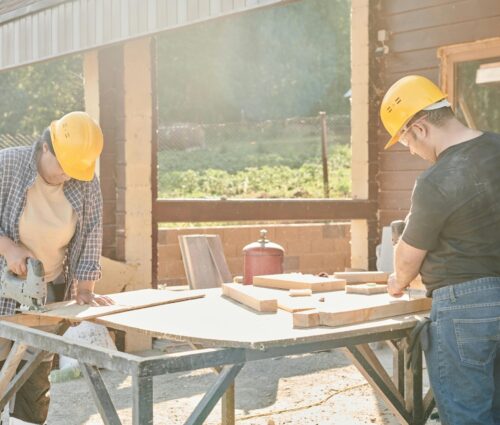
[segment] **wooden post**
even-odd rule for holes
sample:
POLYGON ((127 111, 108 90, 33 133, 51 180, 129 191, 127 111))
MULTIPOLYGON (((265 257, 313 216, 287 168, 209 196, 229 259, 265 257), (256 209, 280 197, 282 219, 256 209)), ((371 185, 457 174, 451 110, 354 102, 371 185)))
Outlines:
POLYGON ((329 187, 328 164, 327 139, 327 133, 326 112, 318 112, 321 120, 321 124, 322 132, 321 134, 322 150, 323 179, 324 195, 325 198, 329 198, 329 187))

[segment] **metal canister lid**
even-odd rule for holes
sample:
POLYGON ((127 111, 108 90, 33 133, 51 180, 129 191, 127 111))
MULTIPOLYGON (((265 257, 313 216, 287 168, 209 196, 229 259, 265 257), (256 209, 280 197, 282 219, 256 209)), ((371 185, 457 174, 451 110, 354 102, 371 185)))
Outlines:
POLYGON ((267 239, 267 230, 263 229, 259 232, 261 237, 258 241, 250 243, 243 248, 243 252, 249 251, 249 250, 265 251, 270 253, 270 251, 275 250, 279 251, 280 254, 285 252, 282 246, 267 239))

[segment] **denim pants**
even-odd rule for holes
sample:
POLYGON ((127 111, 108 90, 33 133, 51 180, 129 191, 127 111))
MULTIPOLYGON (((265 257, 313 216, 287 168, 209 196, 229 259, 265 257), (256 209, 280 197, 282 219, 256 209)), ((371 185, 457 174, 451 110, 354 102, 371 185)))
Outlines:
POLYGON ((441 288, 434 291, 430 325, 428 329, 429 344, 424 347, 430 381, 440 415, 441 423, 445 425, 500 425, 500 277, 479 279, 441 288))

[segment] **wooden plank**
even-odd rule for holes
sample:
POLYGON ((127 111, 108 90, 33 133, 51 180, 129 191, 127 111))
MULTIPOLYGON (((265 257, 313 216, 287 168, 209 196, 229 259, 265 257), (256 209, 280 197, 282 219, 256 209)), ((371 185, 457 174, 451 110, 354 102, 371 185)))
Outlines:
POLYGON ((227 297, 245 305, 259 312, 276 313, 278 307, 277 298, 263 295, 255 288, 249 285, 235 284, 222 284, 222 294, 227 297))
POLYGON ((15 341, 3 366, 0 372, 0 394, 5 394, 11 380, 15 374, 18 367, 28 347, 27 345, 19 342, 15 341))
POLYGON ((292 273, 287 273, 283 274, 269 275, 254 276, 253 281, 254 286, 258 286, 270 288, 285 289, 309 289, 313 292, 341 290, 345 288, 345 281, 340 278, 330 277, 322 277, 310 274, 292 273))
POLYGON ((295 327, 305 327, 304 324, 313 323, 318 323, 317 315, 319 315, 319 326, 342 326, 395 316, 413 313, 430 309, 432 302, 431 298, 409 299, 407 295, 401 298, 396 299, 387 294, 379 294, 368 297, 362 295, 352 294, 336 294, 336 298, 335 303, 325 301, 325 306, 316 311, 295 313, 293 317, 295 327), (310 314, 311 318, 303 317, 310 314), (342 299, 341 295, 345 295, 342 299))
POLYGON ((401 170, 399 171, 383 171, 379 173, 378 178, 380 189, 382 191, 393 191, 398 190, 411 191, 414 185, 417 178, 421 173, 421 171, 409 170, 410 171, 401 170))
POLYGON ((413 0, 387 0, 382 3, 383 9, 384 14, 393 14, 402 13, 417 9, 424 8, 429 8, 443 4, 450 3, 456 3, 456 0, 421 0, 417 2, 413 0))
POLYGON ((346 285, 345 289, 347 293, 359 294, 370 295, 383 293, 387 293, 387 284, 366 283, 364 284, 350 285, 346 285))
POLYGON ((286 311, 290 313, 294 313, 304 311, 313 310, 317 308, 317 300, 310 298, 312 297, 305 298, 301 298, 280 297, 278 300, 278 308, 282 310, 286 311))
POLYGON ((367 271, 365 272, 336 272, 333 276, 337 278, 345 280, 348 283, 372 283, 370 282, 379 283, 386 283, 388 279, 388 273, 379 271, 367 271))
POLYGON ((311 296, 312 294, 312 293, 311 289, 290 289, 289 292, 289 296, 292 297, 302 297, 311 296))
POLYGON ((476 21, 494 16, 500 16, 500 2, 497 0, 482 0, 479 8, 477 0, 462 0, 459 2, 449 2, 431 7, 422 7, 418 1, 419 7, 413 10, 386 17, 386 27, 394 34, 400 32, 408 31, 425 28, 440 27, 461 22, 472 21, 476 21))
POLYGON ((500 26, 500 16, 489 16, 489 17, 473 21, 463 22, 459 22, 448 25, 430 28, 424 28, 417 30, 394 34, 391 38, 391 52, 402 52, 412 50, 431 48, 436 48, 447 45, 461 43, 498 36, 497 28, 500 26))
POLYGON ((154 202, 153 207, 154 219, 158 222, 201 222, 205 221, 282 220, 322 220, 363 219, 372 218, 376 211, 376 205, 373 201, 361 200, 355 200, 293 199, 267 200, 255 199, 208 200, 200 199, 181 200, 177 199, 161 199, 154 202))
POLYGON ((179 302, 204 297, 203 293, 196 291, 180 291, 174 292, 165 290, 143 289, 144 290, 131 291, 122 293, 107 295, 117 304, 106 306, 99 306, 95 307, 88 305, 79 305, 73 300, 50 304, 46 306, 47 311, 41 312, 30 311, 23 314, 47 317, 55 317, 63 319, 74 320, 80 321, 92 319, 101 316, 148 307, 159 305, 179 302))
POLYGON ((384 191, 379 193, 379 203, 380 207, 387 209, 402 209, 409 210, 411 203, 411 198, 412 190, 401 190, 399 191, 384 191))
POLYGON ((415 155, 411 155, 407 149, 400 151, 384 151, 379 153, 379 163, 380 171, 422 171, 428 168, 429 164, 426 161, 415 155))
POLYGON ((320 318, 320 313, 317 309, 305 312, 300 312, 293 314, 293 324, 295 328, 311 328, 320 326, 321 323, 320 318))

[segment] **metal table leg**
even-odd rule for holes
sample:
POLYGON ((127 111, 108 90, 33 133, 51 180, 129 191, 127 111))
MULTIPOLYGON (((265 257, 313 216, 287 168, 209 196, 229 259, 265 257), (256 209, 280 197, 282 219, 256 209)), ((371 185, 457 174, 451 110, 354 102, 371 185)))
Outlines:
POLYGON ((91 392, 96 406, 102 418, 105 425, 121 425, 121 422, 107 390, 98 368, 94 366, 81 362, 79 362, 79 366, 91 392))
POLYGON ((184 425, 198 425, 202 424, 229 386, 233 384, 236 376, 242 368, 244 364, 238 364, 231 366, 225 366, 222 370, 214 384, 201 400, 184 425))

